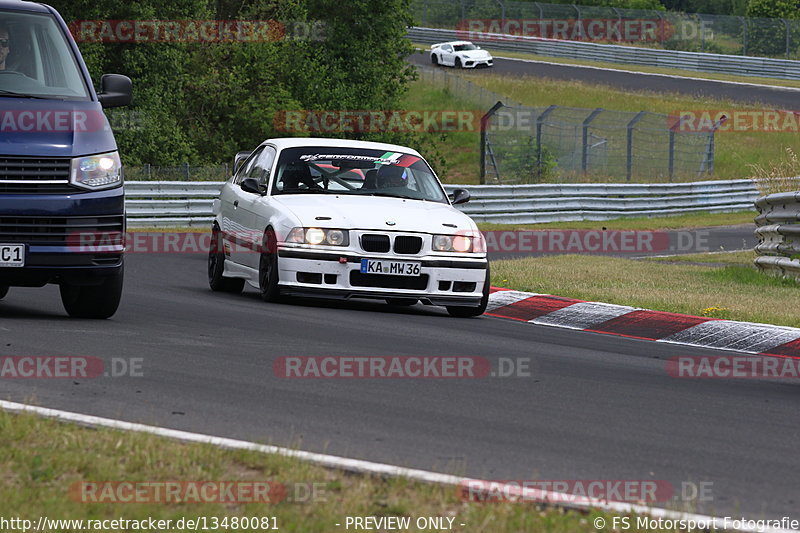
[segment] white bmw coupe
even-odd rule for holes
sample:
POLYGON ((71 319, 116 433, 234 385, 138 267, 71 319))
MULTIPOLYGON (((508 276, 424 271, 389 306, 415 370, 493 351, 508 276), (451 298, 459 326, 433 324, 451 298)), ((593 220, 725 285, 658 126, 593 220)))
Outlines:
POLYGON ((413 149, 384 143, 316 138, 283 138, 266 140, 251 153, 238 153, 235 174, 225 183, 213 207, 212 244, 208 260, 208 277, 212 291, 242 292, 245 282, 258 289, 265 301, 275 301, 281 296, 309 296, 345 299, 356 298, 382 299, 393 305, 423 304, 445 306, 453 317, 474 317, 485 312, 489 293, 489 270, 484 239, 473 220, 452 206, 470 200, 467 190, 456 189, 450 199, 427 162, 413 149))

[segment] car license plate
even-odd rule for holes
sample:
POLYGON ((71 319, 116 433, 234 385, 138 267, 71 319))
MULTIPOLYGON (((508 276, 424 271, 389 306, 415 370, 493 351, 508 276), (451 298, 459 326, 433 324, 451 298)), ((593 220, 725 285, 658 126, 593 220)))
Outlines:
POLYGON ((0 267, 23 267, 25 263, 25 245, 19 244, 0 244, 0 267))
POLYGON ((417 262, 394 261, 386 260, 374 260, 365 258, 361 260, 361 267, 360 272, 366 274, 398 275, 405 276, 420 276, 421 263, 417 262))

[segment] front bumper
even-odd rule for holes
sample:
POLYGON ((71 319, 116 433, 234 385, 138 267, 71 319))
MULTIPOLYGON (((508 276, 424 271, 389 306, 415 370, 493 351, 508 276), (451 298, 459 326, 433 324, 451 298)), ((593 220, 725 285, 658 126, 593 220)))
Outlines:
POLYGON ((105 234, 122 235, 125 231, 124 208, 124 191, 122 187, 103 191, 68 194, 16 194, 0 195, 0 244, 25 244, 25 266, 0 268, 0 285, 39 287, 49 283, 67 282, 73 284, 89 285, 101 283, 105 277, 117 275, 122 267, 124 246, 110 247, 95 251, 91 246, 83 246, 85 235, 91 241, 105 234))
POLYGON ((493 66, 493 59, 485 59, 483 60, 466 60, 462 63, 464 68, 487 68, 493 66))
POLYGON ((485 257, 471 258, 464 257, 418 256, 406 257, 348 251, 313 250, 278 246, 279 277, 282 293, 289 295, 304 295, 339 299, 362 298, 384 299, 391 298, 414 298, 431 305, 473 307, 479 305, 482 297, 488 263, 485 257), (359 269, 363 258, 397 261, 420 262, 420 276, 403 276, 372 274, 362 274, 359 269))

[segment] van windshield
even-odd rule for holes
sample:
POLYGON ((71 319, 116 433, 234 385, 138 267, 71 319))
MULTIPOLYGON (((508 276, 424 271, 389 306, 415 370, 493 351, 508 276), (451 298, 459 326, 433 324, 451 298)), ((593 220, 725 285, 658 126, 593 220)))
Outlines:
POLYGON ((75 57, 61 28, 52 16, 43 14, 22 13, 10 11, 0 10, 0 97, 31 97, 88 100, 90 96, 75 57))

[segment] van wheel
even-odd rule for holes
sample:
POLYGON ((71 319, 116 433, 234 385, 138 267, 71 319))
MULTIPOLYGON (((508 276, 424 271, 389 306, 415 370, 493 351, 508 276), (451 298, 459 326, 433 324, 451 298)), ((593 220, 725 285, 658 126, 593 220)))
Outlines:
POLYGON ((242 292, 245 283, 244 279, 223 277, 225 256, 222 248, 222 244, 219 227, 215 224, 212 228, 212 232, 208 260, 208 273, 209 285, 213 292, 225 292, 238 294, 242 292))
POLYGON ((488 305, 488 302, 490 290, 490 273, 488 265, 487 266, 482 298, 479 305, 475 307, 451 306, 446 307, 448 312, 452 317, 461 318, 467 318, 481 315, 485 312, 488 305))
POLYGON ((9 286, 5 285, 0 285, 0 300, 1 300, 7 295, 9 290, 9 286))
POLYGON ((75 285, 64 283, 60 284, 60 292, 63 305, 66 311, 72 318, 106 319, 114 315, 120 303, 123 284, 124 271, 121 267, 119 273, 113 276, 104 279, 100 285, 87 286, 75 285))
POLYGON ((266 302, 275 302, 280 300, 280 289, 278 285, 278 276, 279 272, 278 267, 277 239, 274 231, 271 227, 265 231, 259 263, 259 286, 262 299, 266 302))

